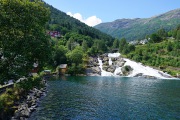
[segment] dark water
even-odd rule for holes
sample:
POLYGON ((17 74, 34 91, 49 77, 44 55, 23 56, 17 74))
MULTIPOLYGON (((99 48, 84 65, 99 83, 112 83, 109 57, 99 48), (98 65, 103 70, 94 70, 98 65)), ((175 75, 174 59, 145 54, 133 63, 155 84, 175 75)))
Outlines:
POLYGON ((48 81, 48 93, 46 97, 41 101, 40 106, 37 111, 32 114, 30 120, 148 120, 176 120, 180 119, 180 80, 159 80, 151 79, 119 77, 67 77, 52 81, 48 81))

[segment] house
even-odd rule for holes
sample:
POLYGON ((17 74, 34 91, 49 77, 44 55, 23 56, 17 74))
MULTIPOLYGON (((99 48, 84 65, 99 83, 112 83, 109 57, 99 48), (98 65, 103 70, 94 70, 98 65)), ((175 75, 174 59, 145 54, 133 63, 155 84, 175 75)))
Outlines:
POLYGON ((61 37, 60 32, 56 31, 49 31, 48 33, 50 36, 55 38, 56 37, 61 37))
POLYGON ((145 40, 141 40, 140 43, 143 44, 143 45, 148 43, 148 39, 143 39, 145 40))
POLYGON ((45 70, 43 71, 45 76, 50 76, 51 74, 51 70, 45 70))
POLYGON ((39 74, 37 74, 39 70, 39 68, 38 63, 34 63, 33 66, 32 70, 31 71, 31 75, 33 76, 37 76, 39 74))
POLYGON ((59 75, 64 75, 66 73, 67 69, 67 64, 60 64, 59 67, 59 75))

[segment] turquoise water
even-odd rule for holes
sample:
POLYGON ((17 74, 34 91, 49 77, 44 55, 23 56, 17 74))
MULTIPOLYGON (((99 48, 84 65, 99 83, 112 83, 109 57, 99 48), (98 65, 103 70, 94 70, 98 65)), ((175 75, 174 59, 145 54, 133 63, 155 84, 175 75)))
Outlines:
POLYGON ((30 120, 148 120, 173 120, 180 119, 180 80, 167 80, 135 78, 119 77, 64 77, 57 80, 52 81, 48 81, 48 90, 47 97, 43 98, 36 112, 32 113, 30 120))

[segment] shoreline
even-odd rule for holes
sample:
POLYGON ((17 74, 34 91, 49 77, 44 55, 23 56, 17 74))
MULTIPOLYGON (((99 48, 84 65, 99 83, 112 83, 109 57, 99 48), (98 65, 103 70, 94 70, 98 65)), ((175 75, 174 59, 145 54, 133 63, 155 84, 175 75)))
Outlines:
POLYGON ((18 109, 14 111, 14 115, 11 118, 11 120, 27 120, 31 115, 35 110, 36 112, 36 110, 39 105, 38 105, 42 98, 46 96, 47 92, 47 85, 46 81, 48 80, 43 79, 42 81, 44 85, 44 87, 43 87, 39 89, 38 90, 35 86, 32 90, 31 89, 28 93, 25 98, 25 99, 22 100, 22 103, 21 101, 17 108, 18 109))

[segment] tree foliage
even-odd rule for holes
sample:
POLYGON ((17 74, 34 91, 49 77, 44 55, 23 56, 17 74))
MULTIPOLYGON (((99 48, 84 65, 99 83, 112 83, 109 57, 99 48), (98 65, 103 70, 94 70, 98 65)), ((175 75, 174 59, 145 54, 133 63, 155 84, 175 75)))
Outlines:
POLYGON ((71 63, 75 63, 77 65, 83 62, 83 52, 82 47, 78 46, 74 49, 75 50, 70 51, 67 53, 67 57, 70 62, 71 63))
POLYGON ((40 66, 42 66, 49 56, 50 51, 50 45, 48 39, 47 35, 46 37, 45 25, 49 18, 49 13, 48 9, 44 7, 43 3, 39 0, 36 0, 36 2, 32 2, 29 0, 1 0, 0 3, 0 20, 1 18, 0 25, 0 40, 1 46, 0 46, 2 54, 3 54, 3 59, 0 60, 0 69, 1 73, 0 78, 2 84, 5 80, 13 79, 17 80, 19 77, 23 76, 27 76, 31 69, 32 69, 33 65, 34 62, 38 62, 40 66))

